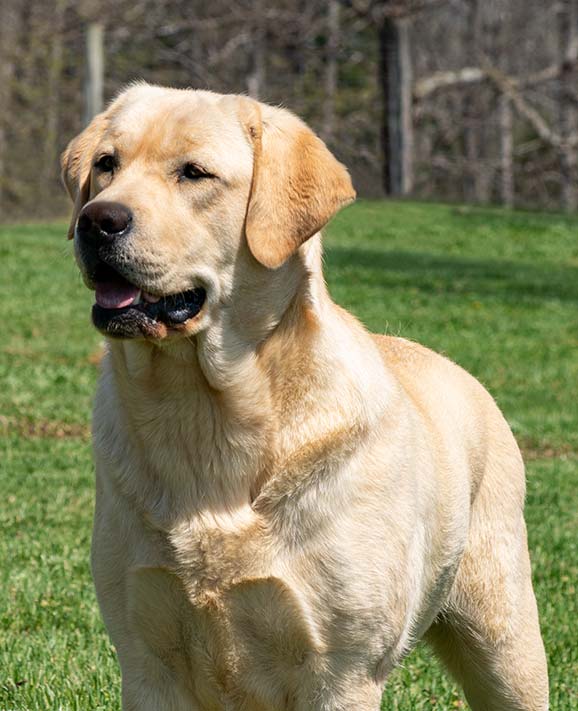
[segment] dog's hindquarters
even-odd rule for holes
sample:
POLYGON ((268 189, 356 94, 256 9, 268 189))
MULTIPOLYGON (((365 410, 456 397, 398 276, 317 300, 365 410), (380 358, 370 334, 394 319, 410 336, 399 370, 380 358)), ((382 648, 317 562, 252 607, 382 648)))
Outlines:
MULTIPOLYGON (((533 588, 523 512, 525 489, 524 467, 517 445, 507 423, 492 398, 478 382, 456 365, 419 345, 398 338, 380 337, 380 342, 388 367, 393 368, 410 396, 442 436, 443 443, 453 443, 452 456, 466 456, 471 501, 466 543, 449 596, 442 605, 441 612, 426 634, 428 640, 462 686, 473 711, 545 711, 548 707, 548 684, 546 663, 533 588)), ((454 475, 458 470, 454 465, 452 477, 439 479, 446 487, 443 499, 446 503, 461 480, 454 475)))
POLYGON ((473 504, 468 542, 447 604, 427 634, 427 639, 463 688, 471 708, 475 711, 544 711, 548 708, 548 682, 545 653, 541 637, 536 603, 533 591, 525 525, 523 517, 524 469, 516 444, 500 413, 492 419, 493 431, 491 435, 485 471, 473 504))

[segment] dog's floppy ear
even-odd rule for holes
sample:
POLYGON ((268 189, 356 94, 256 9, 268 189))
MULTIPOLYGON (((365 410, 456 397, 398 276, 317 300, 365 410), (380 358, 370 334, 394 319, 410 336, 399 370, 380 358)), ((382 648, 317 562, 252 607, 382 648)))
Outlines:
POLYGON ((94 151, 107 123, 107 118, 104 112, 95 117, 89 125, 75 138, 70 142, 61 157, 62 179, 68 193, 74 204, 71 222, 68 232, 68 239, 73 239, 76 221, 80 211, 89 198, 90 194, 90 176, 94 151))
POLYGON ((254 109, 245 112, 245 121, 252 114, 249 131, 254 147, 253 179, 246 220, 246 236, 251 252, 260 263, 274 269, 283 264, 304 242, 321 229, 342 206, 354 200, 355 194, 347 169, 333 156, 322 141, 300 120, 287 110, 271 107, 251 101, 254 109))

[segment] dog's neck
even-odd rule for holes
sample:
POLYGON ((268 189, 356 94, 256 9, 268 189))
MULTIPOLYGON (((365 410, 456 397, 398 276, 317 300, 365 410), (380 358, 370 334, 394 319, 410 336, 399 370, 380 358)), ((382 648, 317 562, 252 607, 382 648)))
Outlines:
POLYGON ((148 453, 141 463, 141 490, 136 492, 148 514, 161 520, 164 512, 203 510, 226 516, 247 507, 278 472, 319 456, 317 449, 327 447, 329 442, 334 451, 371 425, 373 414, 367 410, 366 402, 380 403, 375 394, 384 387, 356 365, 358 358, 367 362, 371 341, 359 324, 332 303, 321 277, 320 258, 298 261, 293 279, 297 286, 278 318, 269 318, 266 337, 247 338, 247 329, 224 311, 221 320, 196 337, 163 348, 146 342, 112 342, 109 360, 119 398, 120 415, 137 451, 148 453))

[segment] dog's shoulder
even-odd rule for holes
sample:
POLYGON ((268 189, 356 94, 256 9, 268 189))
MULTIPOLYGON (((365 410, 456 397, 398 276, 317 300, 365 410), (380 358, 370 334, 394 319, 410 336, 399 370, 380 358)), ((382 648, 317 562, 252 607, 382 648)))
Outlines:
POLYGON ((424 395, 429 394, 454 393, 462 399, 486 400, 490 397, 485 389, 477 379, 448 357, 418 343, 401 337, 371 334, 377 346, 386 366, 410 393, 422 391, 424 395))

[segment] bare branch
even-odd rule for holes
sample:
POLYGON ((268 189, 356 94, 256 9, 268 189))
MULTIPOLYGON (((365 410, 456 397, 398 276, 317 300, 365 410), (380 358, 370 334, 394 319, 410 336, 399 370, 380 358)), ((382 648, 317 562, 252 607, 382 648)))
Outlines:
MULTIPOLYGON (((414 87, 414 99, 419 101, 441 89, 450 88, 466 84, 480 83, 489 79, 487 72, 482 67, 466 67, 455 71, 437 72, 417 82, 414 87)), ((524 77, 510 77, 509 80, 512 86, 519 88, 533 87, 539 84, 559 78, 564 71, 571 67, 578 65, 578 39, 571 46, 563 62, 552 65, 544 69, 524 77)))
POLYGON ((426 78, 415 83, 413 93, 414 99, 419 101, 441 89, 454 87, 465 84, 478 83, 485 81, 488 77, 483 69, 476 67, 468 67, 454 71, 437 72, 426 78))
POLYGON ((485 71, 488 78, 500 92, 510 98, 514 107, 518 113, 530 123, 542 140, 560 150, 563 150, 578 145, 578 135, 574 134, 565 138, 562 137, 548 126, 545 120, 524 98, 513 80, 495 68, 487 66, 485 71))

